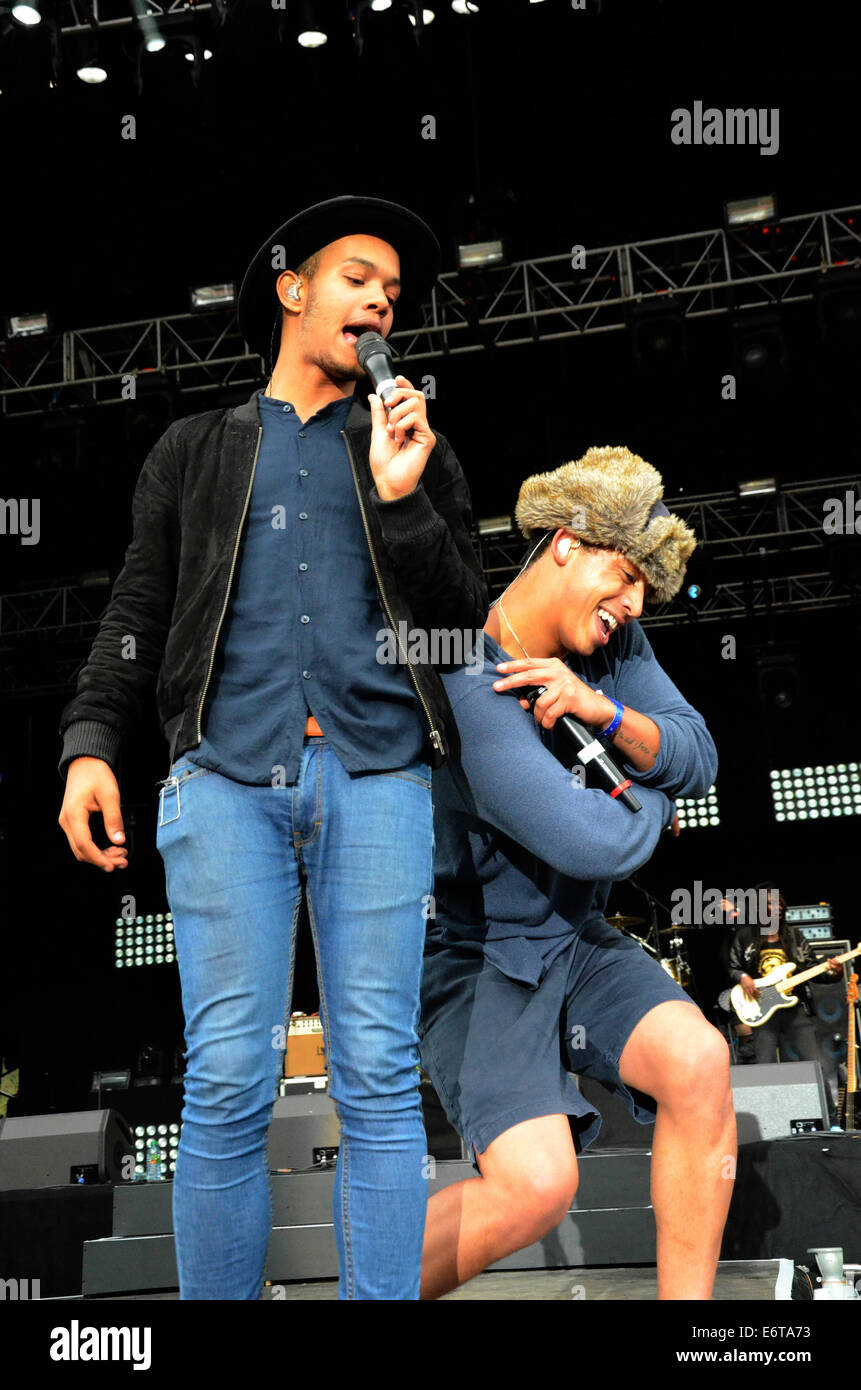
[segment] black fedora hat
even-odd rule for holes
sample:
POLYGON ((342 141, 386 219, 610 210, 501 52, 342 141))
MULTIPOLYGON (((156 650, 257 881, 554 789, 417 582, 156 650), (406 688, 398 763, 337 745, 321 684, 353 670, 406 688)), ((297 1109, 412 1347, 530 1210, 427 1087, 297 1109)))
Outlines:
POLYGON ((273 349, 273 331, 280 323, 279 303, 275 288, 276 281, 284 269, 295 269, 312 254, 334 241, 349 235, 372 235, 388 242, 397 251, 400 261, 404 297, 416 304, 429 293, 439 271, 441 254, 439 243, 431 230, 421 218, 401 205, 376 198, 344 195, 318 203, 296 214, 278 227, 255 254, 247 270, 239 292, 237 311, 240 330, 249 346, 267 361, 274 350, 277 357, 277 338, 273 349), (280 269, 272 267, 275 248, 284 247, 280 269))

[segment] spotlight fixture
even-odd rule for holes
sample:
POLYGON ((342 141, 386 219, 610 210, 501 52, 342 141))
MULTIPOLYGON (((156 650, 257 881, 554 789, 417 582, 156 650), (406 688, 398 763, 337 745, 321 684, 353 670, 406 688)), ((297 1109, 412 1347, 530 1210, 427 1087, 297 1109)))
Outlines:
POLYGON ((122 918, 116 919, 114 959, 115 968, 129 968, 135 966, 170 964, 176 960, 172 913, 136 917, 129 920, 122 918))
MULTIPOLYGON (((425 27, 431 24, 435 18, 435 11, 426 8, 422 10, 422 22, 425 27)), ((416 17, 412 14, 408 14, 409 23, 415 27, 416 23, 416 17)))
POLYGON ((777 769, 770 772, 770 786, 775 820, 779 823, 861 815, 861 768, 857 762, 777 769))
POLYGON ((799 693, 799 667, 796 654, 787 650, 764 650, 759 653, 756 662, 756 679, 758 695, 762 704, 770 709, 787 710, 795 703, 799 693))
POLYGON ((78 68, 76 74, 81 81, 90 85, 97 85, 107 80, 107 70, 97 64, 91 64, 87 63, 78 68))
POLYGON ((320 19, 320 6, 310 3, 310 0, 304 0, 297 6, 298 14, 295 21, 296 27, 296 38, 299 45, 304 48, 315 48, 325 45, 328 41, 328 35, 320 19))
POLYGON ((753 223, 762 223, 775 222, 778 217, 776 199, 772 194, 758 197, 724 202, 724 218, 727 228, 749 225, 753 223))
POLYGON ((46 313, 32 313, 28 314, 9 316, 6 320, 6 332, 7 338, 24 338, 45 335, 51 331, 50 316, 46 313))
POLYGON ((479 5, 473 0, 452 0, 451 8, 454 13, 462 15, 476 14, 479 10, 479 5))
POLYGON ((705 797, 697 799, 685 798, 678 798, 676 803, 680 827, 686 829, 714 827, 720 825, 720 818, 718 801, 715 783, 709 789, 705 797))
POLYGON ((737 489, 739 497, 772 494, 777 493, 777 480, 773 477, 739 482, 737 489))
POLYGON ((234 306, 236 299, 236 290, 235 283, 231 282, 194 288, 189 291, 191 311, 205 311, 218 308, 228 308, 234 306))
POLYGON ((505 259, 504 245, 501 239, 462 244, 457 247, 459 269, 476 269, 495 264, 503 263, 505 259))
POLYGON ((818 324, 823 341, 842 349, 849 347, 861 348, 861 270, 840 267, 827 273, 819 279, 814 292, 818 324))
POLYGON ((669 296, 661 295, 655 298, 631 304, 627 313, 635 362, 638 368, 662 369, 679 366, 685 360, 687 352, 686 325, 682 306, 669 296))
POLYGON ((34 3, 17 3, 13 5, 11 12, 13 18, 20 24, 27 27, 38 25, 41 21, 41 17, 38 6, 38 0, 34 0, 34 3))
POLYGON ((786 366, 786 352, 779 314, 772 312, 743 314, 733 321, 732 328, 735 362, 738 371, 745 374, 749 380, 758 377, 762 379, 771 378, 786 366))
POLYGON ((512 519, 510 515, 501 515, 494 517, 479 519, 477 523, 477 531, 480 536, 511 535, 513 531, 512 519))

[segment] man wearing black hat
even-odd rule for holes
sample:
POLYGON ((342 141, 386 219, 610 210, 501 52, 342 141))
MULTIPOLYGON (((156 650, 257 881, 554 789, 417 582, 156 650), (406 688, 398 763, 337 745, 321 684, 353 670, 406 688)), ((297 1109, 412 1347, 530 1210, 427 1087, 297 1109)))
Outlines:
POLYGON ((334 1191, 341 1298, 417 1299, 426 1192, 425 1140, 419 1103, 416 1028, 426 908, 432 889, 431 768, 445 762, 454 727, 437 671, 398 644, 398 661, 382 657, 402 629, 476 632, 487 615, 487 589, 468 537, 471 504, 463 474, 447 442, 428 428, 425 397, 401 375, 385 409, 373 394, 370 413, 353 395, 361 370, 354 345, 364 330, 388 336, 402 285, 420 299, 438 273, 439 247, 428 227, 407 209, 375 199, 337 198, 304 211, 280 227, 253 258, 239 296, 239 323, 248 342, 271 366, 268 386, 239 408, 205 412, 172 424, 144 463, 134 499, 134 536, 75 696, 63 712, 61 773, 68 772, 61 822, 77 857, 111 871, 127 864, 117 782, 120 743, 156 686, 160 720, 172 752, 160 796, 157 842, 165 867, 182 986, 187 1050, 183 1127, 173 1188, 174 1225, 181 1298, 259 1299, 271 1219, 266 1136, 289 1016, 296 925, 304 892, 316 950, 330 1089, 343 1128, 334 1191), (102 852, 89 837, 88 817, 100 809, 112 846, 102 852))

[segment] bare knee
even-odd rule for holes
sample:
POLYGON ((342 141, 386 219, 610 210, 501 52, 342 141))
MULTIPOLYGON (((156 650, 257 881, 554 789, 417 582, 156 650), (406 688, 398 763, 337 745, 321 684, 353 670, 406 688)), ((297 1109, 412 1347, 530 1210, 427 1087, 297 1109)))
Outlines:
POLYGON ((505 1214, 505 1221, 518 1241, 518 1248, 538 1240, 558 1226, 568 1212, 577 1190, 578 1178, 576 1159, 572 1150, 570 1157, 559 1156, 551 1162, 536 1153, 534 1163, 522 1168, 495 1173, 493 1180, 500 1208, 505 1214))
POLYGON ((729 1070, 730 1056, 726 1040, 720 1031, 703 1019, 699 1025, 689 1031, 678 1047, 667 1052, 667 1062, 661 1085, 661 1094, 654 1098, 675 1109, 691 1110, 715 1119, 722 1118, 733 1109, 729 1070))

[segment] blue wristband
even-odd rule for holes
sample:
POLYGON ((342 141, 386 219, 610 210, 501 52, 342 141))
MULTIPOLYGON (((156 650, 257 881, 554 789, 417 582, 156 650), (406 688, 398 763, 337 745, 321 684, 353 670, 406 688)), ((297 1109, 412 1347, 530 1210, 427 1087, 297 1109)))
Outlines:
POLYGON ((616 713, 611 723, 603 730, 598 733, 598 738, 604 740, 610 738, 617 730, 623 718, 623 704, 607 696, 615 706, 616 713))

